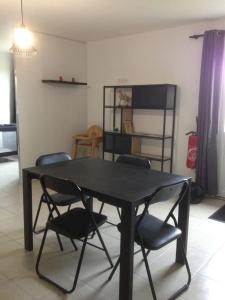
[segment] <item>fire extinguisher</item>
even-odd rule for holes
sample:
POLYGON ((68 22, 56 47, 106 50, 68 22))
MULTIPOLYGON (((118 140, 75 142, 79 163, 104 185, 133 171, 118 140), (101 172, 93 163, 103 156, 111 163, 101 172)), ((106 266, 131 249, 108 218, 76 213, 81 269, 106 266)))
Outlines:
POLYGON ((193 131, 186 133, 186 135, 189 135, 188 144, 188 150, 187 155, 186 166, 191 169, 195 169, 196 168, 197 156, 198 140, 197 133, 193 131))
MULTIPOLYGON (((197 154, 198 148, 198 138, 197 133, 198 132, 192 131, 185 134, 189 136, 188 141, 188 150, 186 163, 187 167, 191 169, 195 169, 197 166, 197 158, 198 152, 197 154)), ((192 182, 191 187, 191 196, 190 203, 195 204, 197 204, 201 202, 204 197, 204 191, 201 187, 198 182, 192 182)), ((197 127, 198 129, 198 119, 196 116, 196 121, 197 127)))

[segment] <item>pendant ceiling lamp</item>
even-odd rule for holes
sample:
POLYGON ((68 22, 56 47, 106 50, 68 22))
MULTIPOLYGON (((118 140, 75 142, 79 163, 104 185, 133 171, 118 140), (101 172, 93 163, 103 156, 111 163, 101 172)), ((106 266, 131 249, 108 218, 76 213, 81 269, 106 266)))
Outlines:
POLYGON ((24 25, 23 8, 23 0, 21 0, 21 25, 15 28, 14 31, 14 39, 12 47, 11 46, 10 51, 14 54, 18 56, 25 57, 29 57, 33 56, 37 54, 37 50, 33 47, 33 35, 31 31, 24 25))

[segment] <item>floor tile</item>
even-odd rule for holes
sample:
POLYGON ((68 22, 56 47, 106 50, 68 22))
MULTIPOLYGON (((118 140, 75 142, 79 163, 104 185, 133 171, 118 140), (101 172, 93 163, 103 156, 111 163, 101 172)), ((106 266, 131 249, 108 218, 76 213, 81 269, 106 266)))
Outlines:
MULTIPOLYGON (((15 161, 7 165, 6 163, 0 164, 0 300, 39 300, 43 299, 50 300, 69 299, 90 300, 94 299, 103 300, 118 300, 119 288, 119 268, 110 282, 106 281, 110 273, 109 264, 103 252, 88 245, 86 251, 76 291, 69 295, 65 295, 59 290, 43 280, 39 279, 35 271, 35 263, 43 234, 34 235, 34 252, 28 252, 24 250, 23 230, 23 205, 22 188, 18 178, 18 166, 15 161)), ((225 260, 224 256, 225 250, 225 224, 208 219, 211 214, 224 204, 222 200, 208 198, 198 205, 191 205, 190 212, 188 258, 192 274, 192 281, 189 289, 179 299, 188 300, 192 299, 199 300, 224 300, 225 288, 225 260)), ((156 291, 159 300, 167 299, 174 291, 185 283, 187 279, 185 267, 175 263, 175 243, 171 243, 160 250, 150 253, 149 262, 156 291)), ((76 242, 79 250, 75 251, 69 239, 62 238, 64 252, 60 251, 56 237, 54 233, 49 233, 40 267, 43 272, 69 288, 74 278, 74 273, 82 246, 81 242, 76 242)), ((152 298, 145 267, 142 258, 142 254, 138 253, 134 258, 134 283, 133 300, 151 300, 152 298)), ((100 230, 113 261, 117 260, 120 249, 120 234, 115 226, 106 223, 100 230)), ((33 181, 33 211, 35 213, 42 193, 39 181, 33 181)), ((120 222, 116 208, 105 204, 103 213, 107 215, 109 220, 116 224, 120 222)), ((150 212, 162 218, 168 210, 168 203, 164 202, 150 207, 150 212)), ((44 226, 48 215, 48 211, 45 205, 40 215, 38 227, 44 226)), ((99 211, 101 202, 94 199, 94 210, 99 211)), ((96 234, 92 242, 100 245, 96 234)), ((75 206, 81 205, 78 202, 75 206)), ((135 249, 139 249, 136 244, 135 249)))

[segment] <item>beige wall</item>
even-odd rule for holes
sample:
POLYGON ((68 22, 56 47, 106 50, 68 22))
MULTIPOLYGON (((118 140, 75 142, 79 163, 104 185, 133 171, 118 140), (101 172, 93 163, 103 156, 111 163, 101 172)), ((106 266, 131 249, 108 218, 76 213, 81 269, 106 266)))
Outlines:
POLYGON ((71 80, 72 77, 76 77, 81 81, 86 81, 86 45, 84 44, 39 34, 35 34, 36 42, 36 46, 38 53, 36 56, 29 59, 16 58, 17 98, 17 107, 19 132, 21 167, 26 167, 34 165, 35 160, 40 154, 62 151, 66 151, 71 153, 72 141, 72 135, 86 129, 87 120, 86 117, 87 110, 86 101, 86 91, 87 87, 61 85, 57 86, 45 84, 40 81, 43 79, 57 79, 61 74, 66 80, 71 80))
MULTIPOLYGON (((197 114, 197 107, 202 43, 202 39, 196 40, 189 39, 188 36, 195 33, 201 33, 208 29, 223 29, 225 25, 225 20, 210 22, 198 23, 180 27, 88 43, 86 58, 86 44, 69 41, 39 34, 35 34, 37 43, 38 55, 30 59, 16 58, 17 92, 17 106, 20 142, 21 167, 26 167, 34 164, 34 160, 41 154, 59 151, 66 151, 71 152, 71 135, 86 129, 87 125, 96 124, 102 125, 102 86, 109 84, 140 84, 163 83, 173 83, 178 85, 178 100, 176 130, 174 167, 176 172, 181 174, 194 175, 192 171, 188 170, 185 165, 187 148, 187 139, 185 132, 195 129, 195 118, 197 114), (52 86, 41 83, 42 78, 57 78, 61 74, 66 80, 76 76, 81 81, 88 81, 88 87, 52 86), (88 106, 86 102, 86 95, 88 100, 88 106)), ((154 126, 147 117, 137 116, 139 128, 154 126)))
MULTIPOLYGON (((177 96, 178 104, 177 108, 174 169, 176 173, 194 176, 195 173, 186 168, 187 138, 184 133, 196 129, 196 124, 195 120, 197 113, 202 44, 202 39, 195 40, 189 39, 189 35, 202 33, 208 29, 224 29, 225 25, 225 20, 221 20, 214 22, 197 23, 185 26, 145 33, 88 43, 87 59, 88 71, 88 81, 90 85, 88 92, 88 124, 102 124, 103 85, 130 84, 172 83, 178 85, 178 94, 177 96)), ((151 132, 154 127, 155 122, 151 122, 151 119, 139 116, 139 122, 138 126, 141 128, 145 125, 151 132)))

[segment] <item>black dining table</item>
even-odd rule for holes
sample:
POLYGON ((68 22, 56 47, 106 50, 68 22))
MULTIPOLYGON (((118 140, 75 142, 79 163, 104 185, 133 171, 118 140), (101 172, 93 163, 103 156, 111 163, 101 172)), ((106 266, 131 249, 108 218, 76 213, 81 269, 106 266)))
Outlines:
MULTIPOLYGON (((83 189, 85 193, 93 197, 98 198, 109 204, 121 208, 121 234, 120 253, 121 257, 120 272, 119 295, 119 300, 131 300, 133 292, 133 262, 134 240, 134 227, 135 211, 138 205, 143 204, 148 197, 158 188, 165 185, 187 180, 189 184, 189 188, 186 193, 184 201, 179 205, 178 214, 178 225, 182 231, 185 250, 187 250, 189 212, 191 178, 177 175, 150 170, 131 165, 93 158, 81 158, 83 159, 72 160, 44 166, 39 166, 23 169, 23 194, 24 216, 24 235, 25 249, 29 251, 33 251, 32 213, 32 179, 38 179, 44 174, 71 180, 83 189)), ((176 251, 176 263, 184 264, 182 253, 178 241, 176 251)))

